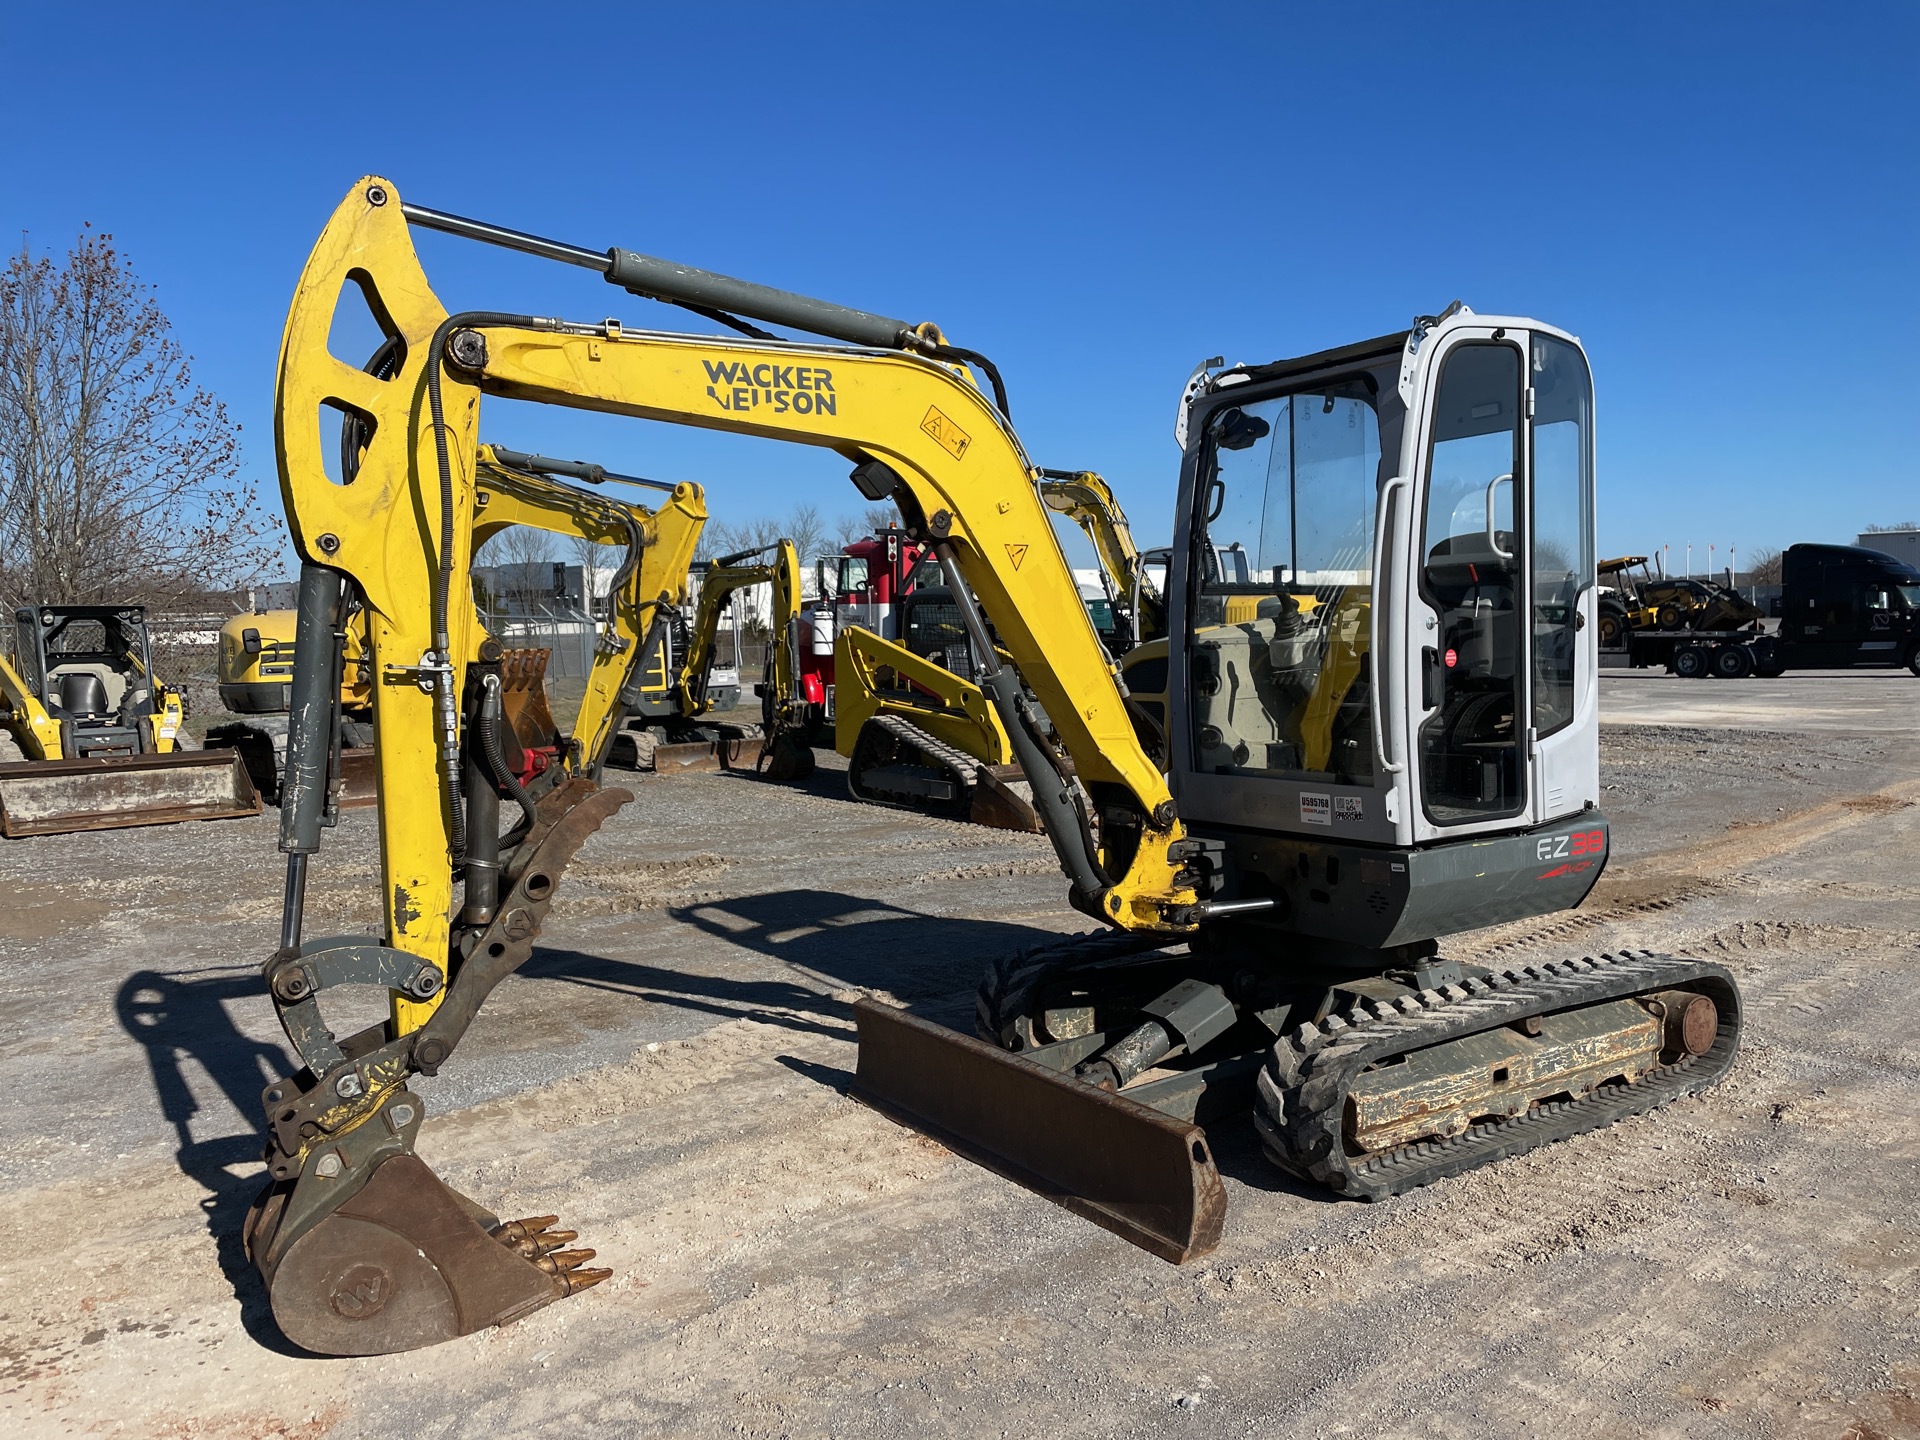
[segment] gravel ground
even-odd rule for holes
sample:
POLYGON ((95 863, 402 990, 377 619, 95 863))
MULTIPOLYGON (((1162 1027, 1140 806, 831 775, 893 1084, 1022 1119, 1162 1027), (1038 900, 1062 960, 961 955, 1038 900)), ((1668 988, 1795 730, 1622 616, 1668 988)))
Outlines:
MULTIPOLYGON (((1244 1120, 1214 1134, 1232 1210, 1221 1249, 1176 1270, 849 1101, 852 996, 874 991, 960 1023, 984 955, 1078 928, 1045 841, 854 806, 829 768, 798 790, 731 776, 650 777, 568 871, 535 960, 497 993, 448 1072, 428 1083, 423 1153, 450 1182, 510 1215, 556 1209, 617 1271, 612 1282, 512 1326, 399 1358, 321 1361, 289 1353, 238 1250, 237 1222, 258 1186, 257 1092, 288 1063, 256 972, 275 934, 280 879, 273 818, 7 843, 0 860, 0 1422, 8 1433, 247 1437, 1001 1435, 1920 1436, 1920 1042, 1920 885, 1908 863, 1920 831, 1920 738, 1634 725, 1603 732, 1604 805, 1615 824, 1615 863, 1581 912, 1460 938, 1454 952, 1512 964, 1639 944, 1721 958, 1746 988, 1751 1040, 1725 1085, 1651 1115, 1374 1207, 1329 1200, 1267 1168, 1244 1120)), ((308 931, 363 929, 376 920, 371 816, 349 814, 317 866, 308 931)))

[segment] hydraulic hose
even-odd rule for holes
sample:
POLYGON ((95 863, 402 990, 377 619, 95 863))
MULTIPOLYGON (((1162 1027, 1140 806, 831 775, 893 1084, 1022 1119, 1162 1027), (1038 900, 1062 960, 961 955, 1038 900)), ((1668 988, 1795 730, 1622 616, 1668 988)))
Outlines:
POLYGON ((447 339, 457 330, 492 325, 552 331, 591 333, 595 327, 568 326, 556 320, 502 312, 464 312, 445 318, 431 338, 427 367, 427 384, 439 479, 441 526, 438 563, 432 604, 433 648, 422 664, 433 672, 440 726, 440 760, 442 779, 448 792, 451 850, 456 859, 465 855, 466 827, 461 781, 458 703, 454 690, 454 668, 450 636, 450 589, 455 560, 453 479, 442 397, 442 369, 447 339))
POLYGON ((502 715, 499 677, 489 674, 484 681, 488 694, 483 708, 480 728, 481 750, 493 777, 521 809, 523 820, 507 837, 509 843, 516 843, 532 830, 539 818, 536 805, 504 759, 500 730, 502 715))

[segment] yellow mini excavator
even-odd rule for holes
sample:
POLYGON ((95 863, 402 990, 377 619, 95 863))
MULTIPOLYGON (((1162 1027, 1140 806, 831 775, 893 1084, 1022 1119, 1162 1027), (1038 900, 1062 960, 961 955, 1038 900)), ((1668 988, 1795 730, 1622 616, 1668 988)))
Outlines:
POLYGON ((683 717, 700 717, 715 706, 710 681, 721 623, 741 591, 764 585, 771 587, 766 661, 761 689, 761 735, 756 767, 769 779, 781 782, 799 781, 815 769, 808 737, 810 717, 797 681, 797 639, 803 587, 797 551, 791 539, 781 538, 766 546, 725 555, 710 561, 702 571, 699 600, 679 674, 677 692, 683 717))
POLYGON ((300 277, 280 354, 276 432, 289 522, 304 563, 283 849, 289 853, 285 919, 265 982, 304 1068, 265 1089, 270 1184, 250 1215, 246 1239, 288 1337, 324 1353, 389 1353, 508 1321, 579 1290, 591 1277, 550 1216, 504 1222, 443 1184, 413 1153, 423 1107, 409 1080, 446 1066, 488 992, 526 958, 569 855, 625 796, 596 786, 589 743, 525 783, 502 755, 499 658, 464 599, 470 532, 480 519, 477 430, 487 397, 511 397, 835 449, 868 500, 890 501, 944 570, 971 642, 976 681, 1004 728, 1079 908, 1102 930, 987 964, 975 1039, 860 1000, 857 1095, 1171 1261, 1217 1243, 1227 1203, 1205 1125, 1247 1108, 1274 1163, 1346 1197, 1377 1199, 1632 1115, 1715 1082, 1733 1061, 1741 1025, 1738 989, 1723 966, 1634 951, 1499 970, 1446 957, 1439 942, 1462 931, 1568 909, 1590 892, 1610 849, 1598 792, 1591 379, 1578 342, 1548 324, 1451 308, 1378 338, 1268 364, 1206 369, 1189 388, 1167 607, 1166 771, 1149 759, 1117 668, 1089 621, 989 360, 917 326, 619 249, 595 251, 404 203, 389 181, 369 176, 335 210, 300 277), (307 867, 319 844, 340 605, 351 588, 367 613, 381 776, 381 935, 306 940, 300 920, 307 867), (448 314, 433 296, 409 238, 414 225, 541 255, 728 325, 732 336, 645 331, 489 310, 448 314), (393 361, 374 374, 327 353, 334 311, 351 280, 387 333, 393 361), (389 1020, 342 1039, 326 1023, 337 986, 387 985, 389 1020), (326 478, 320 415, 329 407, 351 417, 359 479, 343 486, 326 478), (828 339, 782 340, 761 323, 828 339))
MULTIPOLYGON (((277 806, 287 730, 284 717, 290 710, 297 612, 290 609, 264 609, 233 615, 220 628, 216 661, 217 694, 228 711, 239 718, 208 727, 204 748, 238 751, 258 794, 277 806)), ((341 715, 340 806, 351 808, 373 805, 377 798, 371 746, 371 676, 366 664, 364 629, 352 615, 347 622, 339 703, 341 715)))
MULTIPOLYGON (((1038 833, 1044 829, 998 713, 972 675, 971 648, 950 591, 930 551, 890 532, 883 554, 890 558, 883 586, 874 587, 873 560, 866 560, 868 586, 828 607, 834 625, 831 678, 836 749, 848 759, 848 791, 862 801, 958 817, 991 827, 1038 833)), ((1142 568, 1125 513, 1104 478, 1093 471, 1038 470, 1038 492, 1048 509, 1072 519, 1090 539, 1100 563, 1106 619, 1095 626, 1109 652, 1119 658, 1160 633, 1165 616, 1159 595, 1142 568)), ((1034 705, 1036 717, 1049 732, 1044 710, 1034 705)))
POLYGON ((258 814, 261 804, 245 768, 232 753, 185 750, 178 743, 184 720, 182 694, 154 675, 145 609, 138 605, 44 605, 20 607, 15 614, 13 658, 0 653, 0 741, 9 741, 13 754, 0 747, 0 834, 8 838, 258 814))

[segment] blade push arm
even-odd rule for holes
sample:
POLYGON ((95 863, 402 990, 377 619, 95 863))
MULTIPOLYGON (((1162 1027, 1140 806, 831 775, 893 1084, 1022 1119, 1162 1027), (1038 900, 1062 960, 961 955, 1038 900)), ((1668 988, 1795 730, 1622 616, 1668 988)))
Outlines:
MULTIPOLYGON (((1082 906, 1128 928, 1183 927, 1196 897, 1169 848, 1183 837, 1164 778, 1139 744, 1112 666, 1087 615, 1016 435, 960 368, 914 352, 642 332, 491 313, 445 316, 426 287, 393 186, 373 178, 356 185, 326 228, 298 290, 282 353, 279 434, 291 527, 303 555, 362 574, 383 653, 434 650, 435 587, 445 551, 466 552, 460 515, 471 500, 478 407, 485 393, 825 447, 857 459, 856 482, 872 500, 893 499, 951 572, 964 616, 984 631, 975 596, 1100 808, 1101 841, 1094 843, 1010 676, 982 676, 1044 805, 1038 805, 1082 906), (325 343, 342 284, 351 278, 404 335, 407 351, 391 380, 379 380, 331 358, 325 343), (317 415, 323 405, 346 405, 374 422, 359 480, 343 488, 325 480, 317 415)), ((431 771, 436 761, 416 739, 404 763, 431 771)), ((438 836, 430 847, 415 836, 408 850, 423 857, 445 853, 438 836)))

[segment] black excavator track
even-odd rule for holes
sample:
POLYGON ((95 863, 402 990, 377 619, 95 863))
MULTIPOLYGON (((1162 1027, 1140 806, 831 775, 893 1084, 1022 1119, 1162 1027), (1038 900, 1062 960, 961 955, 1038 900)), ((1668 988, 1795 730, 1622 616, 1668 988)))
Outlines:
POLYGON ((1257 1081, 1256 1123, 1269 1157, 1284 1169, 1354 1198, 1380 1199, 1615 1122, 1708 1087, 1725 1075, 1737 1052, 1741 1022, 1738 991, 1729 970, 1709 962, 1644 952, 1622 952, 1500 972, 1387 1000, 1366 1000, 1348 1013, 1296 1028, 1273 1046, 1257 1081), (1370 1069, 1401 1055, 1556 1013, 1668 991, 1691 991, 1708 996, 1718 1012, 1718 1029, 1704 1053, 1679 1056, 1630 1083, 1614 1081, 1566 1098, 1548 1098, 1511 1117, 1480 1120, 1455 1136, 1425 1139, 1372 1154, 1356 1153, 1346 1134, 1348 1105, 1355 1081, 1370 1069))
POLYGON ((965 816, 970 807, 978 761, 897 715, 875 715, 862 727, 848 765, 848 787, 855 798, 865 802, 965 816), (933 793, 944 788, 947 794, 933 793))
POLYGON ((1066 976, 1093 982, 1103 967, 1125 969, 1169 947, 1185 944, 1185 937, 1113 930, 1104 930, 1066 937, 1006 954, 993 963, 976 991, 976 1033, 984 1040, 1016 1052, 1041 1046, 1049 1037, 1034 1033, 1034 1016, 1043 1006, 1040 996, 1044 988, 1066 976))

